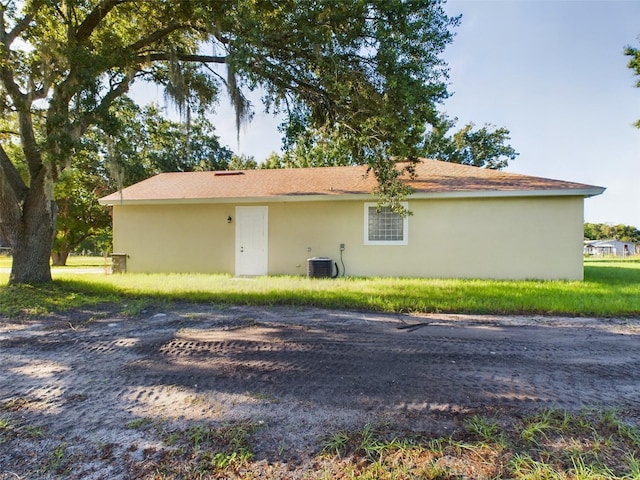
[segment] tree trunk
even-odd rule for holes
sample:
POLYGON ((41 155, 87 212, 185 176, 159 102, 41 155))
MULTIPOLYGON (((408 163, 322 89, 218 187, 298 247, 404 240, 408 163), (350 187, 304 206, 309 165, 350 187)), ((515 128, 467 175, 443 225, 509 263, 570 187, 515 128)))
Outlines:
POLYGON ((71 250, 64 248, 66 249, 61 249, 57 251, 53 251, 51 254, 52 264, 54 266, 65 266, 69 255, 71 250))
POLYGON ((38 179, 32 186, 26 197, 22 210, 22 216, 16 227, 13 245, 13 258, 12 269, 9 280, 9 284, 38 284, 52 282, 50 263, 51 251, 55 234, 56 213, 57 207, 47 194, 46 180, 38 179))
MULTIPOLYGON (((43 152, 48 142, 40 144, 33 125, 33 117, 39 109, 32 110, 33 101, 40 97, 33 91, 27 94, 23 93, 13 77, 18 71, 17 65, 7 61, 10 50, 5 45, 0 54, 0 78, 4 94, 10 97, 14 105, 8 110, 14 110, 17 115, 21 146, 28 175, 28 183, 23 179, 13 160, 7 154, 4 148, 0 144, 0 230, 9 241, 13 252, 12 270, 9 279, 9 284, 32 284, 47 283, 52 281, 49 259, 55 236, 57 208, 54 198, 53 186, 56 170, 50 154, 47 161, 43 161, 43 152)), ((0 8, 0 23, 2 23, 4 10, 0 8)), ((50 112, 55 119, 58 113, 49 108, 50 112)), ((5 35, 3 23, 0 27, 0 34, 5 35)), ((49 126, 50 118, 47 118, 47 130, 49 126)), ((56 140, 54 134, 50 140, 56 140)))
POLYGON ((13 261, 9 284, 38 284, 52 282, 50 266, 49 262, 52 237, 44 231, 39 231, 35 234, 18 235, 18 240, 13 250, 13 261))

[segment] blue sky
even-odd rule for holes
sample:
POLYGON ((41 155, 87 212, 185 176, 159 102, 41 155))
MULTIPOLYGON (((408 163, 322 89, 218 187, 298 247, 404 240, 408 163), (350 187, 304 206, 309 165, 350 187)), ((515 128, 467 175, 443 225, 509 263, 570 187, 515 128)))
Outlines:
MULTIPOLYGON (((585 200, 585 222, 640 225, 640 129, 634 128, 633 123, 640 118, 640 88, 633 88, 637 79, 627 67, 628 58, 623 55, 625 45, 640 46, 640 0, 449 0, 445 8, 450 15, 463 14, 462 22, 444 56, 450 68, 450 90, 453 94, 441 108, 450 116, 459 118, 458 127, 472 121, 478 125, 488 123, 511 130, 511 144, 520 154, 507 170, 513 172, 607 187, 605 194, 585 200)), ((276 119, 262 113, 257 101, 254 120, 242 129, 238 145, 231 109, 223 101, 214 122, 222 141, 238 152, 254 156, 260 162, 272 151, 279 151, 281 142, 276 119)))
POLYGON ((505 0, 501 1, 466 0, 450 0, 446 8, 451 15, 459 11, 463 16, 456 38, 444 54, 450 68, 451 91, 455 94, 446 102, 445 111, 460 119, 460 125, 469 121, 504 126, 511 131, 511 143, 521 155, 509 165, 508 171, 586 183, 607 187, 605 194, 585 200, 585 220, 590 222, 619 223, 640 226, 640 129, 634 128, 633 123, 640 118, 640 89, 633 87, 637 79, 627 67, 628 58, 623 53, 625 45, 640 46, 640 0, 616 1, 505 0))

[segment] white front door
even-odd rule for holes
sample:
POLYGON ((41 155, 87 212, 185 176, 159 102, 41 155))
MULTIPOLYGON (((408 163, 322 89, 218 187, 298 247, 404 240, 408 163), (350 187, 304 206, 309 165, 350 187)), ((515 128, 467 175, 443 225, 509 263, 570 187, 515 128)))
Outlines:
POLYGON ((245 276, 266 275, 268 271, 268 207, 264 206, 250 207, 236 207, 235 250, 235 272, 236 276, 245 276))

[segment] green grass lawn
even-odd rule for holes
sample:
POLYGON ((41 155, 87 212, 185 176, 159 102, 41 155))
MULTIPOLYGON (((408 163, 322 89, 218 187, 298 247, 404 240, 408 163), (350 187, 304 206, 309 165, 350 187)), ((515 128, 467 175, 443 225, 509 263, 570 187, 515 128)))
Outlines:
MULTIPOLYGON (((640 317, 640 259, 586 259, 585 264, 585 281, 507 281, 443 279, 371 278, 309 279, 305 277, 279 276, 252 278, 237 278, 227 275, 183 274, 135 274, 113 275, 66 272, 64 267, 53 269, 54 283, 48 286, 0 287, 0 314, 8 316, 40 314, 107 302, 117 302, 128 305, 130 313, 143 309, 142 305, 159 304, 176 301, 257 305, 284 305, 396 312, 558 315, 614 317, 640 317)), ((104 266, 104 258, 71 257, 70 266, 104 266)), ((6 284, 9 274, 0 274, 0 283, 6 284)))

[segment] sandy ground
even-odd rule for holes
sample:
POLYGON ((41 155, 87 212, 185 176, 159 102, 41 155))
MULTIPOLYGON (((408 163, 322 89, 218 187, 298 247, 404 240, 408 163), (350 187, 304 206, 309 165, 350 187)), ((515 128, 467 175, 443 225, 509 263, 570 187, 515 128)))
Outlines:
POLYGON ((587 407, 616 407, 624 418, 637 424, 640 418, 640 320, 448 315, 391 315, 306 308, 182 305, 165 312, 148 312, 137 319, 122 319, 108 312, 110 308, 29 322, 0 319, 0 478, 49 478, 55 476, 42 465, 52 462, 52 454, 63 441, 66 454, 74 454, 74 467, 64 478, 100 479, 129 479, 148 455, 163 448, 161 439, 151 431, 130 426, 151 418, 171 429, 203 422, 220 425, 243 420, 260 427, 255 434, 255 458, 268 464, 287 464, 290 471, 303 472, 330 432, 380 423, 397 430, 440 435, 456 427, 458 416, 476 413, 519 416, 544 407, 577 410, 587 407))

